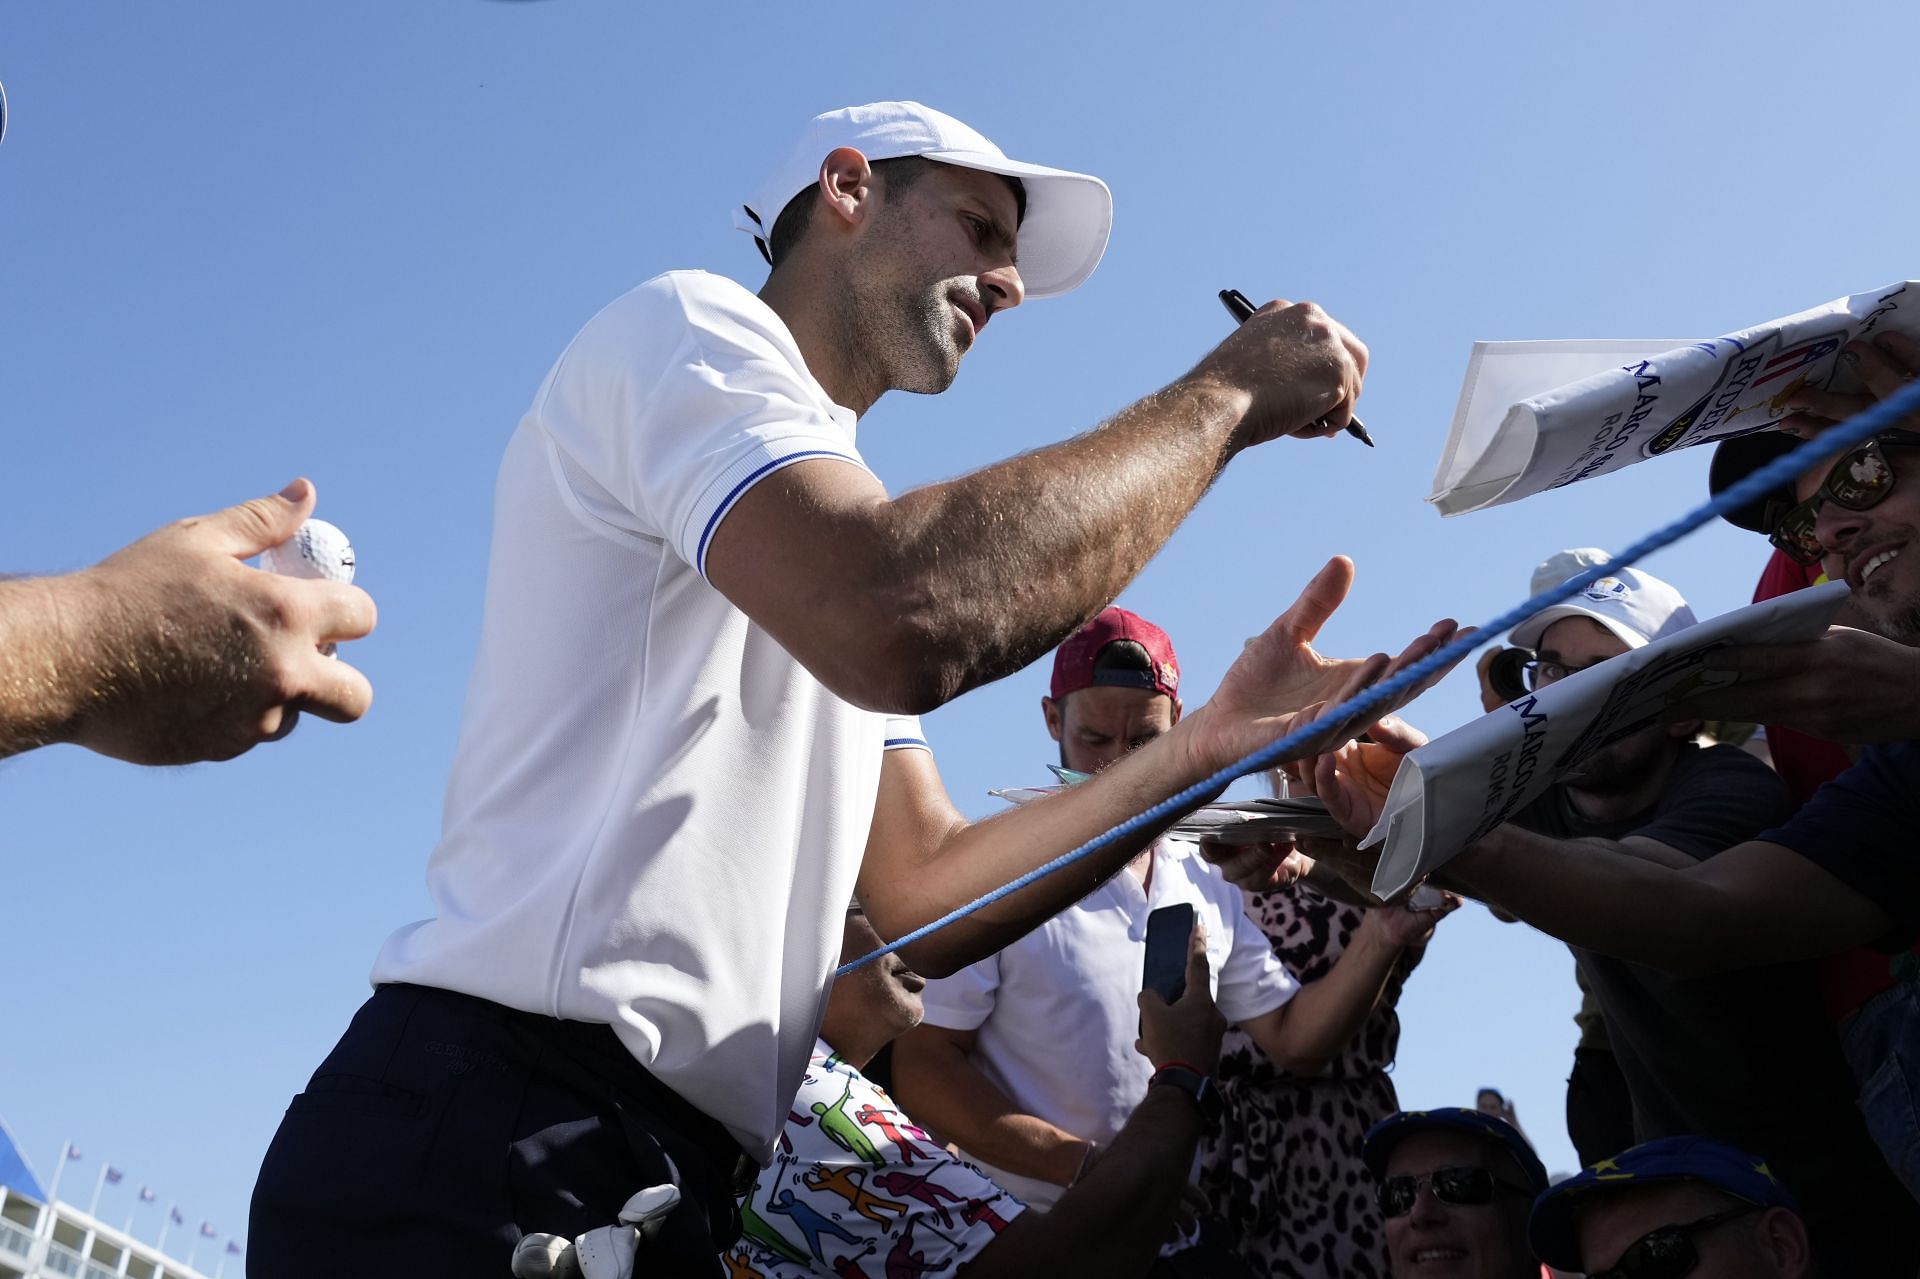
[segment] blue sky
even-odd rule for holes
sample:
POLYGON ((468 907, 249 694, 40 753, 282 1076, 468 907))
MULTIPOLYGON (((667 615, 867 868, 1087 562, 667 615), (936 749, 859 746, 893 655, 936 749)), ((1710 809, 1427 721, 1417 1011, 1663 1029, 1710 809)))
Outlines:
MULTIPOLYGON (((351 729, 315 723, 230 765, 143 772, 62 747, 0 764, 0 869, 8 941, 0 1109, 44 1176, 69 1136, 87 1152, 66 1189, 83 1200, 103 1157, 128 1173, 102 1206, 117 1221, 142 1183, 240 1238, 254 1170, 284 1106, 347 1022, 383 936, 425 910, 423 879, 477 630, 495 471, 502 445, 564 341, 606 300, 662 269, 702 266, 759 285, 763 268, 728 216, 808 115, 850 102, 913 96, 963 117, 1018 156, 1101 174, 1116 192, 1115 237, 1088 286, 998 320, 944 397, 887 397, 862 422, 862 450, 896 492, 1071 434, 1180 374, 1226 331, 1215 290, 1319 300, 1368 341, 1375 361, 1361 409, 1380 445, 1281 442, 1243 456, 1121 600, 1173 632, 1194 702, 1330 553, 1356 558, 1358 588, 1324 636, 1331 653, 1394 647, 1439 614, 1477 622, 1521 597, 1533 563, 1563 545, 1619 546, 1703 496, 1705 457, 1682 455, 1502 509, 1443 522, 1423 503, 1474 339, 1717 334, 1913 274, 1908 82, 1885 55, 1920 39, 1914 7, 1219 4, 1182 15, 1148 5, 664 6, 593 0, 346 0, 297 10, 225 0, 30 5, 0 7, 0 68, 14 116, 0 155, 0 571, 55 572, 85 565, 160 523, 313 477, 323 515, 349 531, 381 628, 347 652, 377 687, 372 714, 351 729)), ((1469 1103, 1482 1082, 1505 1087, 1551 1166, 1572 1164, 1560 1117, 1576 996, 1565 948, 1471 907, 1445 924, 1405 997, 1398 1088, 1407 1104, 1469 1103)), ((961 808, 983 815, 989 787, 1045 780, 1038 667, 965 697, 927 722, 961 808)), ((1719 525, 1649 562, 1709 616, 1745 602, 1763 557, 1755 539, 1719 525)), ((1471 675, 1460 673, 1422 700, 1413 717, 1437 732, 1475 712, 1471 675)))

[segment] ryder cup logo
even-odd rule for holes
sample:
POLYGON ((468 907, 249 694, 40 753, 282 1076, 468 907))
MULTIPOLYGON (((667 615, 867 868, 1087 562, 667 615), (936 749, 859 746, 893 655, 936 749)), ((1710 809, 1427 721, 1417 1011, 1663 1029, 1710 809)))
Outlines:
POLYGON ((1603 577, 1588 585, 1581 593, 1588 599, 1599 603, 1616 602, 1622 600, 1630 593, 1630 588, 1623 580, 1613 577, 1603 577))

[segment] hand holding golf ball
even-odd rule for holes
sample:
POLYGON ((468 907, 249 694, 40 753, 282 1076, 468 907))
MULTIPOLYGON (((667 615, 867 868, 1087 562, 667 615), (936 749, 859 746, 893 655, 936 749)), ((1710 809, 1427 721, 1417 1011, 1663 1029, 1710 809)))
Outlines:
MULTIPOLYGON (((261 569, 287 577, 323 580, 351 584, 355 571, 355 556, 350 542, 338 527, 324 520, 309 517, 291 537, 261 553, 261 569)), ((330 640, 319 645, 319 651, 328 656, 335 656, 337 646, 330 640)))
POLYGON ((291 538, 264 551, 261 556, 261 568, 285 576, 352 583, 355 572, 355 558, 353 548, 343 532, 336 526, 324 520, 309 517, 291 538))
POLYGON ((352 551, 337 529, 313 536, 307 523, 317 497, 311 483, 299 479, 279 493, 164 526, 82 572, 50 580, 42 589, 58 598, 70 657, 60 665, 46 701, 61 717, 44 728, 45 740, 69 741, 117 758, 150 765, 225 759, 286 734, 302 710, 342 723, 359 719, 371 702, 372 688, 361 671, 320 651, 369 633, 375 625, 375 605, 366 592, 350 584, 352 551), (261 572, 244 562, 256 557, 297 567, 292 575, 261 572))

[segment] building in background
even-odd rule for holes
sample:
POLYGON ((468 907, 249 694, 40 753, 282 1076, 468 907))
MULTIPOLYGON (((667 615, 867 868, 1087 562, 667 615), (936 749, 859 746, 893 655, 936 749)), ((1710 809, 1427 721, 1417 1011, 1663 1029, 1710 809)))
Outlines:
MULTIPOLYGON (((206 1274, 68 1203, 55 1199, 41 1186, 4 1123, 0 1121, 0 1279, 210 1279, 206 1274)), ((229 1242, 217 1256, 219 1264, 211 1279, 219 1279, 228 1259, 238 1254, 238 1246, 229 1242)), ((208 1227, 196 1234, 183 1224, 182 1240, 197 1245, 206 1242, 208 1227)))

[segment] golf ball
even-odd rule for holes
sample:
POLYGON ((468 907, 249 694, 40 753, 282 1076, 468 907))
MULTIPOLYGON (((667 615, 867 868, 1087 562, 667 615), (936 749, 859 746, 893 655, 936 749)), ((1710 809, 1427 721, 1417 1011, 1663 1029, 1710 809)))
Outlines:
POLYGON ((355 557, 353 549, 345 534, 336 526, 324 520, 309 519, 286 541, 263 552, 260 566, 267 571, 287 576, 351 583, 355 573, 355 557))

